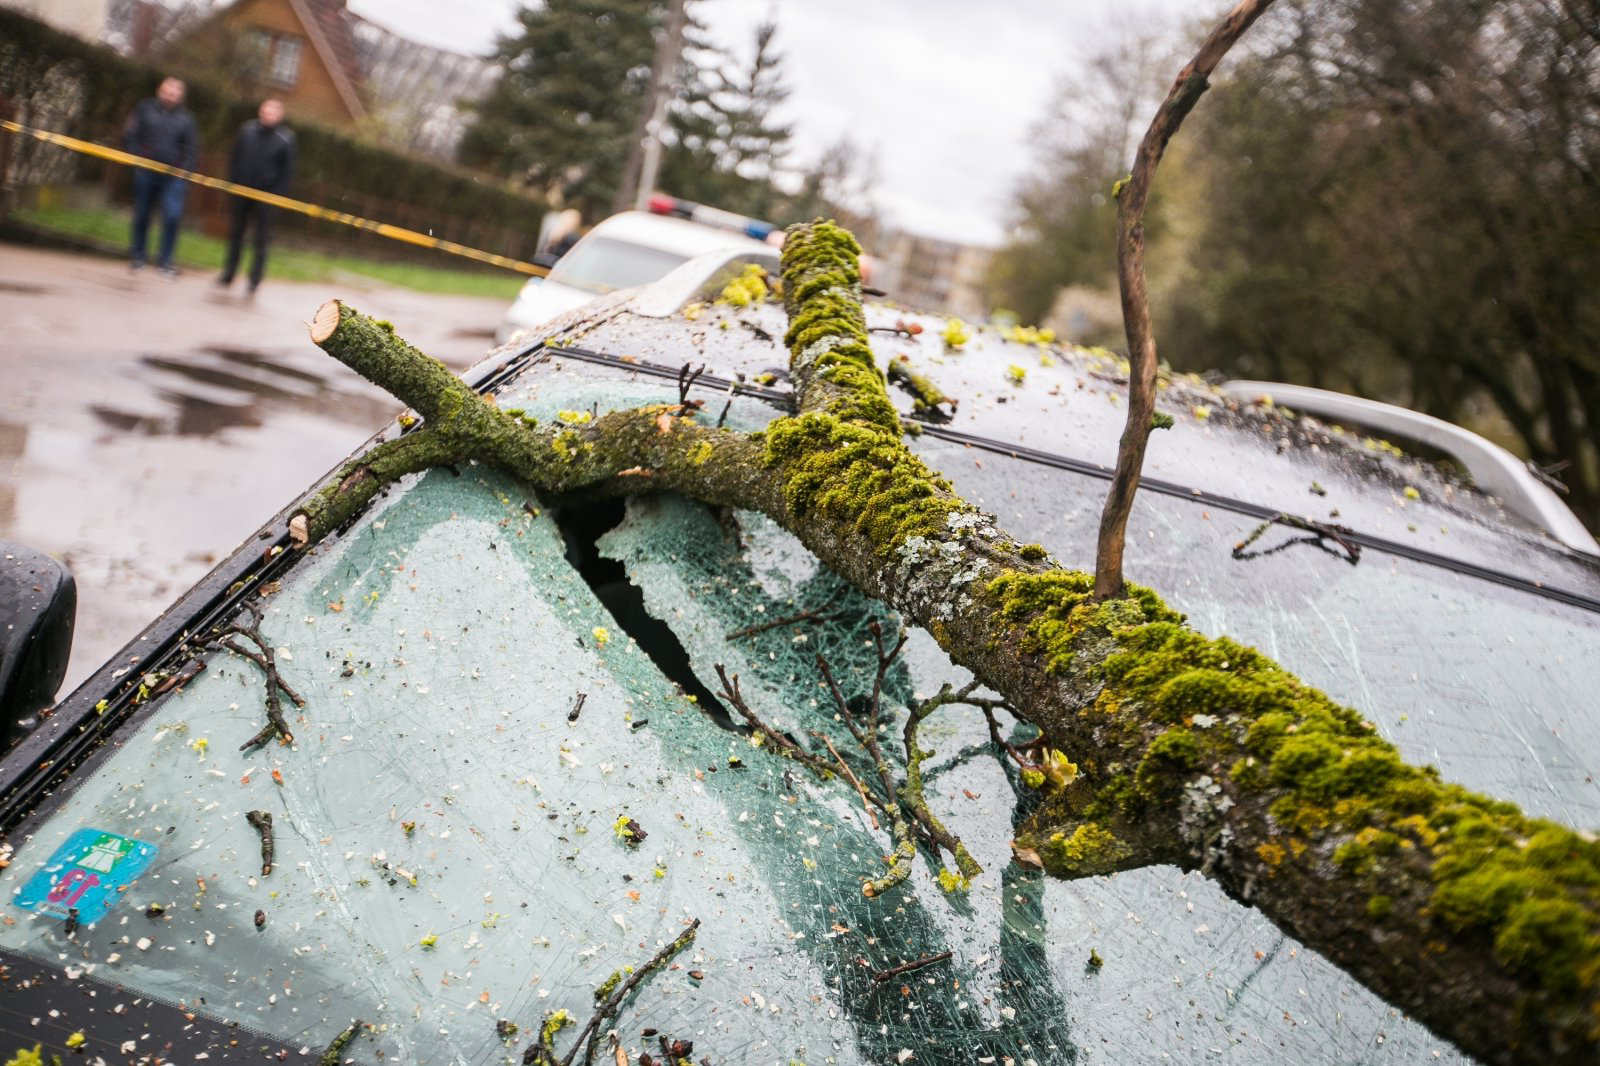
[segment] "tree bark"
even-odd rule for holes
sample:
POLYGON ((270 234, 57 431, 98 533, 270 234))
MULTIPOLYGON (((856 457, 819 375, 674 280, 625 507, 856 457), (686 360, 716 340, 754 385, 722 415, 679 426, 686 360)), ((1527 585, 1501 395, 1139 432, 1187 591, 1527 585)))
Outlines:
POLYGON ((920 626, 1081 768, 1076 782, 1050 795, 1017 835, 1015 856, 1064 879, 1166 862, 1201 872, 1443 1036, 1486 1062, 1592 1062, 1600 1052, 1600 849, 1592 838, 1440 781, 1432 770, 1408 767, 1368 723, 1249 648, 1195 634, 1151 592, 1129 587, 1127 598, 1099 601, 1090 575, 1062 568, 1010 537, 910 453, 866 341, 852 239, 828 224, 792 231, 784 252, 792 374, 800 410, 753 434, 703 428, 676 403, 608 413, 580 425, 533 426, 486 403, 384 327, 336 303, 318 313, 320 346, 431 418, 418 433, 381 445, 349 466, 301 509, 308 538, 315 540, 355 513, 387 471, 413 469, 422 455, 441 454, 493 464, 548 492, 610 494, 673 491, 710 503, 759 510, 792 532, 827 566, 920 626))

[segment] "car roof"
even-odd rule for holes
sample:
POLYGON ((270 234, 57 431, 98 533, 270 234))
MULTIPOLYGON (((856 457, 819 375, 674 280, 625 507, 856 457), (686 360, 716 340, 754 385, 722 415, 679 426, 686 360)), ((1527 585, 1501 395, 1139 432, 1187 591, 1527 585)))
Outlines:
POLYGON ((730 248, 757 247, 770 249, 772 247, 735 230, 705 225, 688 220, 641 211, 627 211, 608 217, 597 224, 586 235, 597 235, 682 254, 691 257, 707 252, 730 248))

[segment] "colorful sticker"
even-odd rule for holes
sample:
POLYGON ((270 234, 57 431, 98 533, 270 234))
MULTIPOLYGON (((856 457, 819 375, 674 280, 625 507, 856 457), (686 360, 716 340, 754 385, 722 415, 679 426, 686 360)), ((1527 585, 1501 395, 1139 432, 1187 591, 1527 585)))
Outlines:
POLYGON ((74 832, 56 851, 47 864, 31 877, 14 899, 16 905, 39 914, 63 920, 74 916, 82 925, 92 925, 110 912, 121 892, 134 882, 152 863, 158 850, 156 845, 111 832, 93 829, 81 829, 74 832))

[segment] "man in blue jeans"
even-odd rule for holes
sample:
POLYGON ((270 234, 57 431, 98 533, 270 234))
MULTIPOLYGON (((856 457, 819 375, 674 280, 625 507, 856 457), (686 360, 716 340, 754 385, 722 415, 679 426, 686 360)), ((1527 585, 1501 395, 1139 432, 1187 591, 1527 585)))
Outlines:
MULTIPOLYGON (((154 161, 187 170, 195 169, 199 144, 192 114, 182 106, 186 88, 182 80, 169 76, 160 83, 155 97, 140 101, 124 127, 124 150, 154 161)), ((172 263, 179 222, 182 214, 187 184, 182 178, 136 167, 134 174, 134 207, 130 252, 130 268, 139 271, 146 263, 151 211, 159 207, 163 224, 157 262, 163 276, 172 281, 178 274, 172 263)))

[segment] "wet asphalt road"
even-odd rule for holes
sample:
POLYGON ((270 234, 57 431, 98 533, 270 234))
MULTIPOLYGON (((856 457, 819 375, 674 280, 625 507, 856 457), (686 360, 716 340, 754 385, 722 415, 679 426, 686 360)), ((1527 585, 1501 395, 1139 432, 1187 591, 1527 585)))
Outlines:
POLYGON ((67 562, 80 588, 77 633, 64 695, 294 496, 305 489, 396 413, 399 405, 311 345, 304 324, 323 300, 336 296, 375 316, 390 319, 408 340, 459 369, 486 352, 506 303, 492 299, 429 295, 360 282, 316 283, 265 282, 254 300, 215 291, 211 277, 191 274, 169 283, 148 269, 136 275, 115 260, 0 244, 0 538, 21 541, 67 562))

